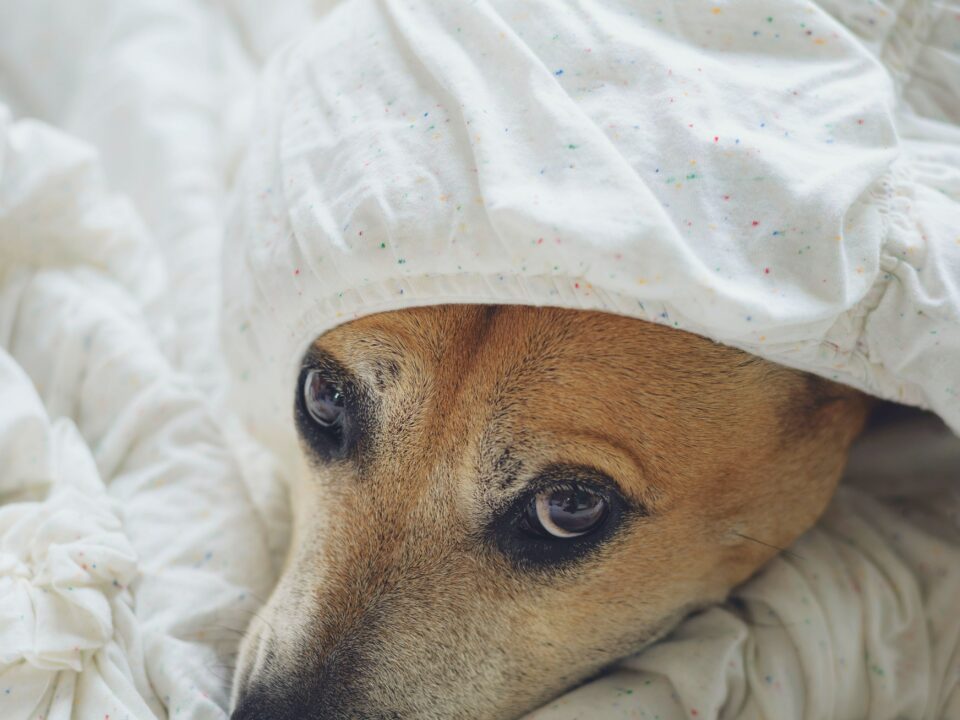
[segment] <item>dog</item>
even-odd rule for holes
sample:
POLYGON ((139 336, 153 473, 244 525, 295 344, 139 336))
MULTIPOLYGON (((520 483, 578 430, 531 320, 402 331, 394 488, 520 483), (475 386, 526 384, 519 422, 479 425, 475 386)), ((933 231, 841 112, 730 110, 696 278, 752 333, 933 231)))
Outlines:
POLYGON ((492 720, 517 717, 659 638, 692 610, 719 600, 812 525, 826 506, 843 471, 849 445, 863 426, 872 401, 854 389, 775 364, 684 331, 602 312, 523 306, 440 305, 369 315, 326 332, 310 347, 290 401, 300 439, 299 473, 293 488, 294 532, 289 558, 277 589, 247 631, 237 666, 232 720, 451 719, 492 720))

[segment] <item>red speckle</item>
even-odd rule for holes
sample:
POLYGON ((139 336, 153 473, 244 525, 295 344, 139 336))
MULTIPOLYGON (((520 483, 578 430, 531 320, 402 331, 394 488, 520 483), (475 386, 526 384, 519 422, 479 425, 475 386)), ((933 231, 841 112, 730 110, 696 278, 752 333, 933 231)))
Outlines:
POLYGON ((363 231, 358 231, 358 236, 362 236, 363 235, 363 231))
POLYGON ((294 271, 294 275, 297 276, 299 276, 301 271, 298 267, 294 271))
POLYGON ((713 142, 718 142, 719 138, 718 136, 714 136, 713 140, 715 141, 713 142))
POLYGON ((579 283, 575 283, 575 288, 578 289, 580 288, 580 284, 579 283))
POLYGON ((763 269, 765 274, 770 274, 770 268, 768 267, 763 269))
POLYGON ((541 236, 537 241, 537 244, 543 244, 544 240, 541 236))
POLYGON ((757 220, 753 220, 751 224, 755 227, 759 225, 759 221, 757 220))
POLYGON ((82 569, 87 570, 88 570, 88 566, 85 563, 81 565, 82 569))
POLYGON ((699 714, 697 710, 693 708, 691 708, 690 712, 692 717, 697 717, 699 714))
POLYGON ((691 122, 688 126, 689 128, 693 128, 694 126, 691 122))
POLYGON ((730 195, 723 195, 723 200, 728 201, 730 200, 730 195))
POLYGON ((858 125, 863 125, 864 123, 864 119, 858 119, 857 122, 858 125))

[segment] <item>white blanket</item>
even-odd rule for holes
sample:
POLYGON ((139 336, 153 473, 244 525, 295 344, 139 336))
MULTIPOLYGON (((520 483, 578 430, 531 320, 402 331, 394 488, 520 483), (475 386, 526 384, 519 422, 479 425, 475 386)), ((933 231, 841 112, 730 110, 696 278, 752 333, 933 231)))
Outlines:
MULTIPOLYGON (((255 2, 110 0, 5 0, 0 3, 0 101, 11 108, 0 120, 0 719, 225 718, 233 653, 246 621, 270 591, 287 533, 282 484, 268 459, 248 442, 219 395, 222 364, 214 343, 224 205, 244 133, 255 67, 323 12, 294 1, 269 9, 255 2)), ((891 498, 853 486, 842 491, 821 523, 723 605, 689 619, 665 641, 533 714, 539 718, 960 718, 960 461, 948 466, 946 487, 900 470, 891 498)), ((917 67, 955 61, 960 14, 943 3, 871 4, 852 11, 840 6, 868 50, 881 53, 887 37, 904 17, 930 42, 908 52, 917 67)), ((954 138, 952 88, 928 72, 899 79, 917 114, 899 132, 925 135, 924 158, 954 151, 932 138, 954 138)), ((942 198, 955 202, 955 180, 940 162, 942 198)), ((713 18, 732 9, 720 3, 700 8, 713 18)), ((777 32, 757 4, 759 31, 777 32)), ((913 391, 916 402, 942 403, 944 398, 913 391)), ((550 69, 555 77, 576 76, 567 66, 550 69)))
POLYGON ((240 633, 270 588, 274 573, 263 524, 244 485, 238 463, 206 401, 187 377, 174 370, 159 350, 153 328, 163 324, 163 313, 145 314, 164 285, 158 256, 128 202, 106 194, 92 149, 32 121, 11 124, 5 114, 0 117, 0 405, 0 716, 3 720, 117 718, 224 718, 233 653, 240 633))

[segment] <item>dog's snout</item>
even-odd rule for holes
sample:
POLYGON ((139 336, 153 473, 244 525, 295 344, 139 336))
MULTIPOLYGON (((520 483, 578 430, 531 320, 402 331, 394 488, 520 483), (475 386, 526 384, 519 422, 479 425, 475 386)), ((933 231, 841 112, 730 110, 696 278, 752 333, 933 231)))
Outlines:
POLYGON ((265 686, 252 691, 241 698, 236 709, 231 716, 231 720, 350 720, 366 716, 346 698, 336 692, 328 693, 325 688, 317 686, 312 688, 300 687, 294 689, 265 686))
POLYGON ((352 652, 338 648, 316 663, 300 661, 296 670, 282 670, 279 663, 265 673, 254 678, 249 688, 242 692, 230 720, 346 720, 380 718, 377 713, 368 712, 362 694, 357 689, 357 662, 352 652))

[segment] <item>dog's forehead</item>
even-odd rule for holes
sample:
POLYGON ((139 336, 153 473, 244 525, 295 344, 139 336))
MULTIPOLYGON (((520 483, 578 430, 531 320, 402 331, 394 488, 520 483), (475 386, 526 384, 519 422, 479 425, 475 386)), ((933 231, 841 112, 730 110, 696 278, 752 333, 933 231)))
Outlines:
POLYGON ((652 379, 635 355, 643 348, 624 345, 623 330, 645 331, 638 321, 595 314, 523 307, 487 306, 443 306, 374 315, 343 326, 318 340, 317 350, 329 353, 374 393, 377 435, 370 444, 378 477, 400 467, 417 467, 416 476, 423 479, 426 466, 439 467, 453 480, 493 496, 511 493, 543 468, 561 463, 593 467, 610 476, 637 476, 646 434, 639 424, 624 417, 626 403, 637 409, 636 389, 652 379), (613 353, 631 353, 629 363, 613 353), (621 342, 613 342, 619 330, 621 342))
MULTIPOLYGON (((450 479, 439 485, 469 484, 492 494, 507 493, 545 467, 560 464, 589 467, 641 491, 669 475, 679 482, 712 471, 699 448, 706 432, 710 443, 734 455, 753 416, 770 418, 765 424, 775 431, 777 394, 786 384, 759 381, 771 372, 769 363, 700 337, 638 320, 603 313, 520 306, 467 306, 429 306, 368 316, 341 326, 319 339, 317 347, 332 354, 372 392, 377 436, 369 443, 376 467, 373 475, 408 472, 408 482, 439 483, 426 468, 436 468, 450 479)), ((773 443, 776 432, 761 441, 773 443)))

